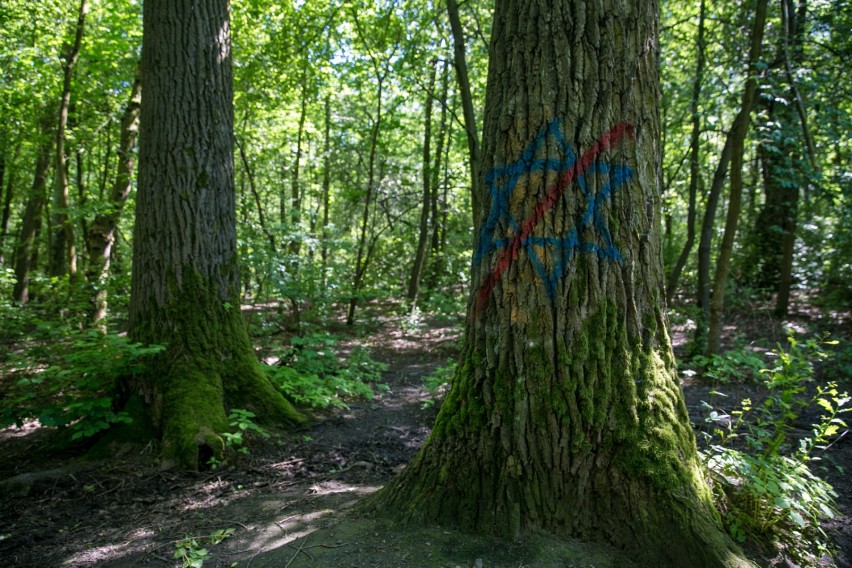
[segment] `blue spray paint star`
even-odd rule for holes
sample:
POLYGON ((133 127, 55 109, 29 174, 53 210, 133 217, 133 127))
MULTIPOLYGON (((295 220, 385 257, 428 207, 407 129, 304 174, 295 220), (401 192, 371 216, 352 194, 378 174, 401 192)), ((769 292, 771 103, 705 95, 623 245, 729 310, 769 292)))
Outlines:
MULTIPOLYGON (((521 244, 550 297, 555 297, 558 280, 564 276, 572 256, 579 253, 596 254, 599 258, 620 262, 621 256, 613 241, 602 212, 603 202, 614 194, 617 189, 632 178, 633 170, 627 166, 611 166, 604 162, 593 162, 576 179, 587 203, 580 222, 563 237, 525 237, 521 244), (589 173, 606 178, 596 194, 589 188, 586 178, 589 173), (600 244, 583 240, 582 233, 588 227, 592 227, 597 235, 600 244), (550 269, 546 266, 537 249, 551 251, 548 256, 553 260, 550 269)), ((540 172, 546 174, 553 172, 558 175, 574 165, 577 159, 573 146, 565 140, 559 120, 551 120, 534 138, 515 162, 494 168, 485 175, 491 199, 491 208, 481 230, 474 260, 477 264, 487 255, 498 249, 505 249, 512 240, 512 234, 519 234, 520 225, 510 210, 510 200, 522 176, 540 172), (561 158, 537 157, 549 138, 553 138, 561 158), (506 226, 507 238, 498 238, 498 233, 501 222, 506 226)))

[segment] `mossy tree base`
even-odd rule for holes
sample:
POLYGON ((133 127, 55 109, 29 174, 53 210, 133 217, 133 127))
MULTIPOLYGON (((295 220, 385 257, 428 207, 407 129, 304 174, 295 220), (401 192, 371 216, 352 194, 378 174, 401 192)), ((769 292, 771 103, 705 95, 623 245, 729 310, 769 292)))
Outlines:
POLYGON ((469 338, 465 357, 427 443, 400 476, 366 503, 368 509, 404 522, 436 523, 469 531, 515 538, 530 530, 592 541, 606 541, 628 551, 642 566, 751 566, 723 531, 701 473, 687 412, 677 383, 664 329, 648 322, 654 339, 649 345, 636 341, 631 349, 626 329, 615 309, 603 310, 589 319, 570 347, 562 345, 555 359, 543 349, 530 349, 524 360, 526 373, 522 378, 492 367, 472 352, 469 338), (592 338, 609 348, 595 349, 592 338))
POLYGON ((304 423, 305 419, 270 383, 257 360, 238 307, 222 301, 218 294, 210 291, 198 275, 185 271, 179 293, 176 284, 169 304, 159 309, 151 305, 147 312, 138 311, 133 326, 135 340, 151 343, 156 342, 165 344, 167 349, 149 366, 145 376, 135 378, 130 387, 145 400, 148 414, 162 437, 162 466, 198 469, 211 455, 221 456, 225 446, 221 434, 229 430, 227 411, 232 408, 244 408, 254 412, 261 423, 293 425, 304 423))

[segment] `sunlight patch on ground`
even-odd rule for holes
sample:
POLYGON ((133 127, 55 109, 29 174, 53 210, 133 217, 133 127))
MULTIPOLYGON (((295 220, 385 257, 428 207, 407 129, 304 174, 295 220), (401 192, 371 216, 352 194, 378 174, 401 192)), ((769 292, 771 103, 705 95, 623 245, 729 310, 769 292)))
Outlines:
POLYGON ((119 558, 125 556, 134 551, 134 540, 129 540, 121 544, 116 544, 97 547, 85 550, 73 555, 65 560, 62 564, 64 566, 72 565, 76 566, 81 565, 96 565, 102 562, 119 558))
POLYGON ((353 486, 333 480, 313 484, 309 489, 310 492, 317 495, 327 495, 341 493, 353 493, 357 495, 367 495, 376 491, 379 488, 368 486, 353 486))
POLYGON ((19 427, 15 425, 10 426, 6 428, 0 429, 0 440, 25 437, 34 433, 38 430, 43 427, 38 419, 32 419, 24 422, 22 426, 19 427))

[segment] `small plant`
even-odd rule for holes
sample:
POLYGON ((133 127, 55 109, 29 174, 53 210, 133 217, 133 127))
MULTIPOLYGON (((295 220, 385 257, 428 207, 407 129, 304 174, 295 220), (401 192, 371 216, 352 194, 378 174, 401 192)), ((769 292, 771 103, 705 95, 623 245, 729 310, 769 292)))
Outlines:
POLYGON ((201 568, 209 555, 209 551, 203 545, 215 545, 219 544, 229 537, 236 531, 232 528, 218 530, 209 535, 203 537, 187 536, 175 542, 175 550, 173 558, 182 562, 182 568, 201 568))
POLYGON ((249 453, 245 446, 247 434, 253 433, 265 438, 269 438, 270 434, 264 429, 255 423, 253 420, 256 416, 254 413, 244 409, 232 409, 229 415, 229 424, 235 431, 222 433, 226 448, 231 448, 245 455, 249 453))
POLYGON ((447 365, 438 367, 434 372, 426 376, 424 380, 424 387, 429 391, 431 398, 423 402, 421 406, 424 410, 435 405, 437 401, 443 397, 449 389, 452 380, 456 370, 457 365, 454 361, 450 361, 447 365))
POLYGON ((816 387, 814 396, 806 396, 806 384, 813 380, 813 361, 827 357, 821 346, 834 343, 810 339, 803 343, 789 335, 789 350, 776 349, 777 365, 772 369, 763 371, 769 396, 757 406, 748 399, 742 401, 741 408, 728 414, 706 406, 710 411, 706 422, 714 424, 709 447, 702 453, 729 530, 734 538, 740 541, 750 538, 778 543, 801 565, 814 565, 821 556, 830 553, 830 542, 821 524, 837 516, 834 501, 837 495, 829 484, 811 472, 806 463, 820 459, 814 450, 825 450, 846 425, 841 415, 851 410, 846 406, 851 398, 833 383, 816 387), (790 434, 792 425, 807 407, 822 409, 822 415, 808 436, 792 440, 790 434))
POLYGON ((414 305, 410 309, 406 309, 405 313, 400 320, 400 325, 404 334, 409 335, 417 335, 425 325, 424 314, 418 306, 414 305))
MULTIPOLYGON (((253 420, 256 416, 254 413, 244 409, 232 409, 228 417, 229 423, 233 431, 220 433, 224 443, 224 449, 227 451, 234 451, 245 456, 249 454, 249 449, 245 446, 249 436, 255 434, 265 438, 269 438, 270 434, 253 420)), ((214 471, 224 463, 215 454, 207 460, 207 465, 214 471)))
POLYGON ((691 361, 699 368, 702 375, 716 383, 721 384, 752 382, 758 381, 764 365, 764 360, 759 354, 747 347, 741 347, 727 351, 722 354, 714 354, 708 357, 703 355, 695 356, 691 361))

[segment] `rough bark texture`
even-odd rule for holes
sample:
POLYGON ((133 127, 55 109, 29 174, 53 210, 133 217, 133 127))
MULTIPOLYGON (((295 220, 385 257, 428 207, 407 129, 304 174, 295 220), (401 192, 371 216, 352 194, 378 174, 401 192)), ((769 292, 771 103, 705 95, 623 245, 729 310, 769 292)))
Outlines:
POLYGON ((142 67, 145 84, 141 113, 139 181, 136 213, 130 322, 134 341, 165 344, 166 349, 145 375, 130 383, 131 395, 141 394, 155 426, 162 432, 163 467, 179 466, 195 469, 206 455, 220 452, 223 444, 218 434, 227 430, 226 408, 251 408, 265 421, 299 422, 303 417, 266 381, 252 348, 239 310, 232 144, 233 115, 228 0, 148 0, 145 4, 142 67))
POLYGON ((721 528, 699 466, 693 434, 677 379, 665 317, 660 228, 660 146, 655 3, 623 0, 499 0, 495 10, 483 138, 483 175, 479 185, 484 204, 475 251, 469 317, 461 364, 428 442, 405 471, 369 503, 404 519, 441 523, 513 537, 534 529, 591 540, 605 540, 633 552, 639 564, 650 566, 746 566, 721 528))

